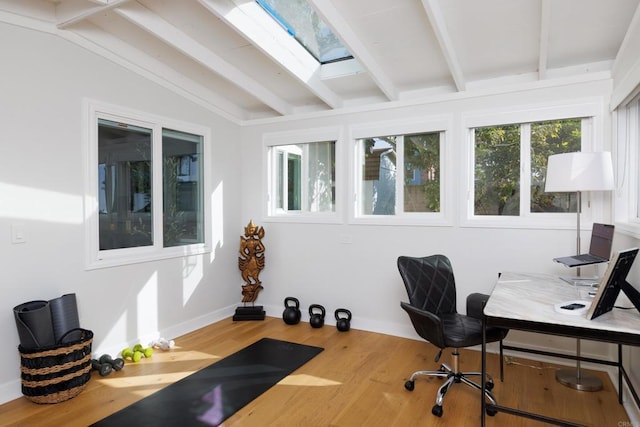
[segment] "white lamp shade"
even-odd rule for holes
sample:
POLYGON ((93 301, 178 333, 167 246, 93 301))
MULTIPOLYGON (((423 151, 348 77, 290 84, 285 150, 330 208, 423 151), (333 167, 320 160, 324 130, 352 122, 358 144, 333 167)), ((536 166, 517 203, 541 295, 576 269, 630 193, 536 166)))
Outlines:
POLYGON ((545 189, 546 192, 603 191, 615 189, 611 153, 607 152, 573 152, 569 153, 558 154, 549 156, 548 160, 545 189))

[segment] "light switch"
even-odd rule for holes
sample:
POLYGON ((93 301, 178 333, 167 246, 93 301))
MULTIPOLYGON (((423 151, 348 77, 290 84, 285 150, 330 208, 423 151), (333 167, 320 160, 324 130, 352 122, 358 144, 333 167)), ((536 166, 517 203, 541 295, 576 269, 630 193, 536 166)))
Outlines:
POLYGON ((12 224, 11 229, 11 231, 12 235, 11 240, 13 244, 25 243, 26 242, 26 238, 24 226, 23 224, 12 224))
POLYGON ((341 234, 340 237, 340 243, 343 244, 352 244, 353 242, 352 236, 349 234, 341 234))

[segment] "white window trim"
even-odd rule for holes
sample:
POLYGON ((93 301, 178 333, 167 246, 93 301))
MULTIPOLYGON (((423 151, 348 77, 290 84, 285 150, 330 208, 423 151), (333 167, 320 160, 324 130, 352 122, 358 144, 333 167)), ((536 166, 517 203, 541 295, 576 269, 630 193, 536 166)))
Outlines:
MULTIPOLYGON (((453 120, 451 114, 426 118, 407 118, 398 120, 357 124, 350 127, 349 132, 349 140, 351 141, 350 162, 352 173, 348 192, 351 196, 349 203, 349 223, 354 224, 383 225, 403 225, 414 226, 418 225, 441 226, 453 226, 453 196, 452 138, 453 120), (359 188, 360 184, 358 150, 358 140, 365 138, 394 135, 406 135, 432 132, 440 132, 440 212, 412 212, 393 215, 363 215, 359 213, 359 188)), ((397 185, 403 183, 403 171, 398 171, 397 185)), ((403 153, 397 153, 398 159, 402 161, 403 153)), ((401 197, 396 199, 396 205, 399 201, 401 197)))
POLYGON ((343 161, 344 131, 342 127, 331 126, 306 129, 267 133, 263 134, 263 186, 262 190, 263 222, 304 223, 322 223, 335 224, 343 222, 343 188, 345 162, 343 161), (335 210, 331 212, 319 212, 277 211, 272 208, 271 199, 276 196, 271 194, 273 187, 272 183, 275 178, 275 174, 270 153, 270 149, 275 146, 314 143, 314 142, 335 141, 335 210))
MULTIPOLYGON (((549 105, 532 105, 513 108, 506 112, 497 109, 463 114, 462 127, 466 137, 462 148, 466 167, 462 169, 460 198, 459 202, 461 207, 459 220, 462 227, 474 227, 491 228, 576 229, 576 213, 532 213, 521 210, 521 216, 474 216, 474 128, 480 127, 527 123, 577 118, 587 118, 582 127, 582 151, 609 151, 611 147, 605 147, 604 141, 608 141, 604 134, 603 118, 606 106, 602 97, 592 98, 549 105)), ((609 195, 605 192, 584 192, 582 196, 581 228, 588 230, 592 221, 608 221, 605 208, 609 195)), ((530 176, 521 172, 521 209, 525 197, 529 196, 529 186, 530 176)), ((521 167, 528 165, 530 153, 521 153, 521 167)))
POLYGON ((640 149, 638 141, 640 141, 640 96, 636 95, 625 104, 618 107, 613 113, 613 134, 616 150, 614 161, 617 167, 613 168, 615 172, 616 191, 617 197, 615 198, 616 230, 635 238, 640 239, 640 218, 638 212, 640 212, 640 173, 638 166, 640 162, 640 149))
MULTIPOLYGON (((123 107, 88 99, 84 99, 83 104, 84 117, 82 121, 83 133, 86 137, 86 142, 83 146, 85 193, 84 202, 85 240, 85 266, 87 270, 111 267, 158 260, 202 254, 211 252, 212 231, 211 208, 211 173, 212 169, 210 157, 211 131, 208 127, 183 122, 123 107), (155 238, 152 246, 99 251, 98 182, 97 166, 98 162, 98 118, 138 124, 153 129, 155 135, 161 135, 162 127, 203 136, 202 154, 203 176, 203 209, 204 243, 164 248, 162 242, 155 238)), ((154 224, 162 224, 162 213, 161 198, 154 196, 154 224)), ((155 161, 153 165, 153 179, 162 180, 162 162, 155 161)))

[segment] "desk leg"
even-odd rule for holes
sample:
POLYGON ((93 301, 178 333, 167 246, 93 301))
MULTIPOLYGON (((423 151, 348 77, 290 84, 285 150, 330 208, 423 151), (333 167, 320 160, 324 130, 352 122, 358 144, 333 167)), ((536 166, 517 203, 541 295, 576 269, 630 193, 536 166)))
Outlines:
POLYGON ((618 376, 619 404, 623 404, 622 372, 622 345, 618 343, 618 376))
POLYGON ((482 361, 481 374, 481 390, 480 394, 481 402, 481 427, 485 427, 485 423, 486 403, 484 392, 486 384, 486 320, 483 315, 482 324, 482 342, 481 357, 482 361))

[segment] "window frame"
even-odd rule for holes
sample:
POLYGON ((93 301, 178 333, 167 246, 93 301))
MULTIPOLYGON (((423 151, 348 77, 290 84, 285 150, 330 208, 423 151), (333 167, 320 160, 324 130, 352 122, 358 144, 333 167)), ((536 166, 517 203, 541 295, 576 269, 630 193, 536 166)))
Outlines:
MULTIPOLYGON (((271 6, 267 0, 256 0, 256 2, 269 17, 275 20, 284 31, 288 34, 316 60, 320 65, 324 65, 344 61, 353 60, 353 56, 341 40, 326 23, 322 17, 316 12, 311 3, 307 1, 307 5, 310 13, 309 19, 317 18, 321 24, 323 29, 327 30, 340 44, 333 49, 341 49, 345 53, 334 57, 326 58, 322 56, 322 52, 315 52, 313 48, 306 43, 304 38, 299 35, 300 30, 309 29, 305 26, 300 27, 295 23, 288 21, 283 15, 277 6, 271 6)), ((296 14, 296 16, 303 16, 306 14, 296 14)), ((305 23, 310 27, 312 23, 305 23)), ((317 37, 314 41, 318 42, 317 37)))
POLYGON ((128 108, 87 99, 84 102, 85 115, 83 121, 83 134, 87 136, 87 143, 83 145, 85 189, 84 203, 85 217, 85 268, 89 270, 208 253, 211 252, 211 184, 209 183, 212 169, 210 158, 211 131, 208 127, 176 120, 128 108), (151 164, 153 188, 163 191, 162 130, 168 129, 202 136, 202 145, 203 237, 203 243, 198 243, 166 247, 161 239, 157 239, 158 233, 156 229, 164 227, 162 197, 152 197, 153 210, 154 238, 154 245, 104 250, 99 250, 99 231, 98 146, 98 119, 105 119, 144 127, 152 129, 151 164))
POLYGON ((618 167, 614 169, 616 176, 617 193, 627 197, 615 197, 616 229, 632 237, 640 239, 640 173, 638 169, 640 165, 640 91, 636 90, 627 102, 617 108, 614 112, 614 138, 616 142, 616 152, 613 160, 618 167))
POLYGON ((410 225, 453 226, 452 214, 453 210, 453 175, 451 147, 451 140, 453 119, 451 115, 443 115, 426 118, 411 118, 399 120, 358 124, 351 126, 349 139, 352 145, 350 151, 352 176, 350 180, 349 195, 351 193, 349 222, 355 224, 386 225, 410 225), (404 136, 424 133, 440 133, 440 212, 404 212, 403 205, 398 213, 398 205, 403 202, 403 190, 398 192, 398 186, 402 186, 404 182, 404 152, 397 153, 396 172, 396 213, 392 215, 360 214, 360 191, 361 177, 359 140, 384 136, 404 136))
MULTIPOLYGON (((606 151, 603 125, 604 105, 601 99, 589 99, 584 101, 560 103, 556 105, 537 105, 517 107, 508 112, 496 110, 463 114, 462 127, 465 136, 463 145, 465 166, 461 180, 462 185, 459 202, 461 207, 459 220, 462 227, 505 228, 576 228, 576 212, 558 213, 530 212, 530 173, 530 158, 531 154, 530 133, 521 137, 521 141, 527 144, 527 150, 520 150, 521 167, 520 174, 520 216, 482 215, 475 215, 474 198, 475 159, 474 134, 475 128, 506 125, 520 125, 530 129, 531 123, 579 118, 584 119, 582 123, 582 138, 581 145, 582 151, 606 151)), ((586 228, 596 218, 605 218, 605 208, 606 192, 584 192, 582 195, 581 222, 586 228)))
MULTIPOLYGON (((263 222, 306 223, 319 223, 336 224, 342 222, 344 208, 343 195, 344 167, 343 156, 344 132, 341 127, 321 127, 302 130, 295 130, 267 133, 263 134, 263 154, 262 158, 263 172, 263 186, 262 190, 263 222), (275 157, 272 153, 274 147, 290 145, 308 144, 328 141, 335 141, 335 209, 331 212, 287 211, 283 211, 275 207, 276 199, 275 187, 277 180, 276 174, 275 157)), ((307 165, 302 165, 303 170, 307 165)))

